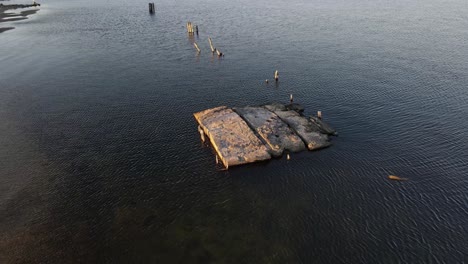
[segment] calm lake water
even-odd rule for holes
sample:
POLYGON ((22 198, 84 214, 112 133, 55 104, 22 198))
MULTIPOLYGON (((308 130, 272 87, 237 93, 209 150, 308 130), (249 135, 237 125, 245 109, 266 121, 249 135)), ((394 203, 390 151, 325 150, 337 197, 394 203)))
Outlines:
POLYGON ((17 27, 0 35, 0 263, 391 263, 466 263, 468 250, 468 2, 464 0, 290 0, 229 1, 225 0, 156 1, 156 15, 148 15, 148 1, 43 0, 41 10, 27 20, 1 25, 17 27), (289 101, 289 93, 312 115, 321 109, 325 120, 339 132, 331 147, 321 151, 300 153, 263 163, 231 168, 227 171, 216 165, 213 148, 201 143, 192 113, 219 105, 240 106, 289 101), (188 37, 185 30, 187 20, 199 26, 200 36, 188 37), (220 60, 210 54, 208 36, 226 56, 220 60), (265 79, 271 79, 276 68, 280 73, 280 84, 264 84, 265 79), (407 182, 392 182, 386 178, 390 174, 408 178, 407 182), (203 51, 197 56, 192 44, 195 40, 203 51))

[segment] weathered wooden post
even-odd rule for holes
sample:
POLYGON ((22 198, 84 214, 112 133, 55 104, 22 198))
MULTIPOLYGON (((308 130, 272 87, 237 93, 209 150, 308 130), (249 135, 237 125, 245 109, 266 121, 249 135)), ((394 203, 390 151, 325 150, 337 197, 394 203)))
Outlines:
POLYGON ((317 111, 317 117, 320 119, 322 119, 322 111, 317 111))
POLYGON ((198 50, 196 51, 200 52, 200 50, 197 44, 197 43, 194 42, 194 47, 198 50))
POLYGON ((150 14, 154 14, 155 12, 155 7, 154 3, 149 3, 149 12, 150 14))
POLYGON ((198 130, 200 134, 202 142, 205 142, 205 138, 203 129, 199 126, 198 125, 198 130))
POLYGON ((189 34, 193 34, 194 33, 193 24, 191 22, 187 22, 187 31, 189 34))
POLYGON ((294 95, 290 94, 290 103, 293 103, 293 96, 294 95))
POLYGON ((279 79, 279 75, 278 70, 276 70, 274 75, 275 81, 278 81, 279 79))
POLYGON ((212 42, 211 38, 210 37, 208 38, 210 46, 212 52, 213 54, 216 50, 213 45, 212 42))

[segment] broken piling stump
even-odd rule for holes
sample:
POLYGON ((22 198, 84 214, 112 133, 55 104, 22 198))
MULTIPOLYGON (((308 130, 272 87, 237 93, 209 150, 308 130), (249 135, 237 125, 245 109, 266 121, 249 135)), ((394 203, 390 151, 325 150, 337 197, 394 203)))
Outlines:
POLYGON ((330 146, 329 135, 333 135, 334 130, 320 120, 320 123, 312 121, 301 114, 304 109, 299 105, 270 104, 262 106, 250 106, 231 109, 225 106, 218 107, 195 113, 194 116, 203 131, 209 139, 225 167, 261 161, 280 156, 285 152, 298 152, 306 149, 315 150, 330 146))
POLYGON ((209 37, 208 39, 211 51, 212 51, 213 54, 216 50, 213 45, 212 42, 211 38, 209 37))
POLYGON ((155 12, 155 7, 154 3, 149 3, 149 12, 150 14, 154 14, 155 12))
POLYGON ((194 33, 194 31, 192 21, 191 23, 190 21, 186 23, 187 31, 188 34, 189 32, 189 35, 194 33))
POLYGON ((197 43, 194 42, 194 47, 196 48, 197 52, 200 52, 200 50, 197 44, 197 43))

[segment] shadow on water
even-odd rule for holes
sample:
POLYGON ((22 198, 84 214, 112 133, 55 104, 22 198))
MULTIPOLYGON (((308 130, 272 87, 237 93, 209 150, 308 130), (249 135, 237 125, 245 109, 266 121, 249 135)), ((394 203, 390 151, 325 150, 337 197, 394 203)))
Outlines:
MULTIPOLYGON (((65 263, 82 262, 149 262, 178 263, 262 263, 298 262, 295 241, 305 232, 294 220, 310 201, 285 196, 273 200, 255 191, 255 185, 247 186, 239 181, 227 179, 230 183, 229 190, 209 192, 202 202, 183 198, 173 199, 176 194, 167 189, 138 188, 138 194, 131 190, 136 187, 134 183, 126 185, 127 193, 114 193, 114 187, 104 174, 91 181, 88 186, 100 186, 100 191, 81 191, 74 188, 78 183, 70 183, 66 191, 53 194, 49 197, 37 197, 37 193, 27 188, 20 191, 13 204, 8 205, 2 216, 3 221, 15 221, 20 219, 9 219, 8 215, 22 216, 21 212, 32 210, 42 212, 34 216, 34 221, 24 223, 28 228, 17 228, 4 232, 0 243, 1 255, 7 263, 30 263, 47 256, 48 261, 65 263), (293 211, 288 202, 289 198, 296 200, 293 211), (284 212, 288 212, 288 221, 282 221, 284 212), (17 208, 18 204, 25 204, 25 208, 17 208), (294 236, 295 240, 287 240, 287 236, 294 236), (157 199, 152 196, 153 192, 158 192, 157 199), (116 198, 112 202, 109 197, 116 198)), ((72 175, 87 178, 89 177, 75 170, 72 175)), ((223 172, 218 177, 232 177, 223 172)), ((34 190, 38 191, 38 186, 31 186, 34 190)), ((88 171, 84 167, 77 170, 88 171)))

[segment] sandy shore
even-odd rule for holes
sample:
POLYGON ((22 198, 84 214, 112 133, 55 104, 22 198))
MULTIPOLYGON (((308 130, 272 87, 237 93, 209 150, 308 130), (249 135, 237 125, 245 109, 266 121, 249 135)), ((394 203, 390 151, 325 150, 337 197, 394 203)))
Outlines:
MULTIPOLYGON (((22 11, 18 13, 6 13, 7 10, 21 9, 22 8, 37 7, 41 5, 16 4, 6 5, 8 4, 3 4, 4 2, 3 0, 1 4, 0 2, 0 23, 7 22, 17 21, 27 19, 29 15, 35 14, 38 10, 38 9, 34 10, 30 10, 22 11)), ((2 33, 9 30, 14 29, 14 27, 1 27, 0 25, 0 33, 2 33)))

